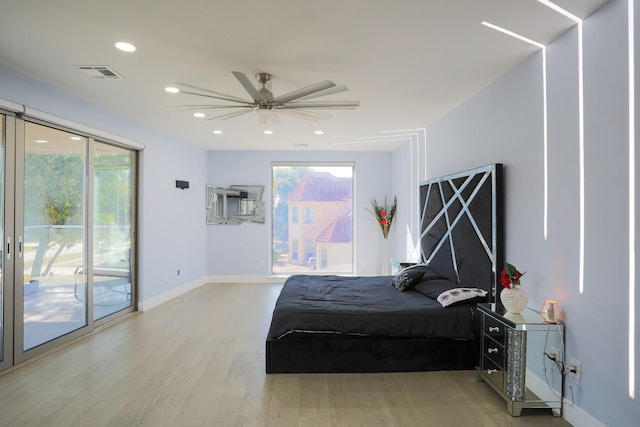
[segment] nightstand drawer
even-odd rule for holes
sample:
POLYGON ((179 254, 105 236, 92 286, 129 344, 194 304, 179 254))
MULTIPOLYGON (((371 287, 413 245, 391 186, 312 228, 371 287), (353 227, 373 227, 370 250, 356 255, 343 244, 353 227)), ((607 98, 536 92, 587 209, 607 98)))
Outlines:
POLYGON ((505 367, 504 358, 504 347, 493 340, 485 337, 483 340, 483 356, 489 359, 496 365, 501 369, 505 367))
POLYGON ((484 378, 487 379, 496 385, 500 390, 504 390, 504 370, 499 366, 495 364, 492 360, 485 356, 483 356, 483 360, 482 362, 484 378))
POLYGON ((483 333, 486 335, 491 337, 499 343, 503 345, 505 344, 506 332, 507 326, 490 316, 486 315, 484 317, 484 328, 483 333))

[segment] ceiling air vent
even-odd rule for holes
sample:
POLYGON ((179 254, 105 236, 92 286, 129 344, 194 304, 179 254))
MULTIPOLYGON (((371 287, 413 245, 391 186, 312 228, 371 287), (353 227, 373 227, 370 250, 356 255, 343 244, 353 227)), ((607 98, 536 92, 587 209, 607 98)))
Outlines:
POLYGON ((73 68, 75 68, 83 72, 93 78, 100 79, 122 79, 124 78, 112 69, 107 66, 77 65, 73 68))

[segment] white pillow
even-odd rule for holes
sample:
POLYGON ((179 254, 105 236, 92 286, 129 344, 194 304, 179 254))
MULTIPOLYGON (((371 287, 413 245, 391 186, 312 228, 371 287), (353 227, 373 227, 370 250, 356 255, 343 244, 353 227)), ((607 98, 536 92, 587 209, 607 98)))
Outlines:
POLYGON ((444 307, 460 302, 461 302, 476 298, 480 299, 485 297, 487 295, 487 291, 481 289, 475 288, 455 288, 443 292, 437 297, 437 301, 444 307))

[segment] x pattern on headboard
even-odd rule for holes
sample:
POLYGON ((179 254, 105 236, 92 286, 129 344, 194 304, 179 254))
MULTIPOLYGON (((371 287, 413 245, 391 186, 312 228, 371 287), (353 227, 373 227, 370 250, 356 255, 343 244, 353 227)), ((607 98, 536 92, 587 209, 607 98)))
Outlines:
POLYGON ((429 180, 420 185, 421 227, 421 245, 422 259, 437 270, 463 286, 478 287, 488 290, 495 297, 497 290, 497 271, 504 263, 503 239, 502 174, 502 164, 495 164, 429 180))

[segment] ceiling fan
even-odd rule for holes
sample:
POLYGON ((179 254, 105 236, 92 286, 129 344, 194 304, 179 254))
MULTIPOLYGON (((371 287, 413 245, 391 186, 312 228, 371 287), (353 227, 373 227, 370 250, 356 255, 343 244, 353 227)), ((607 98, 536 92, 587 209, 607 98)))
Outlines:
MULTIPOLYGON (((329 115, 309 110, 324 109, 354 109, 360 105, 359 101, 308 101, 312 99, 349 90, 345 85, 337 85, 328 79, 275 97, 270 90, 272 75, 264 72, 256 73, 255 78, 260 86, 258 89, 244 73, 236 71, 231 71, 250 96, 252 100, 248 100, 192 85, 178 82, 172 92, 199 96, 228 102, 228 104, 214 105, 210 104, 200 105, 170 105, 175 108, 195 110, 210 109, 239 109, 239 110, 209 118, 208 120, 220 119, 225 120, 255 111, 278 111, 287 113, 303 119, 312 120, 317 120, 330 117, 329 115)), ((262 115, 263 120, 266 120, 266 116, 262 115)))

